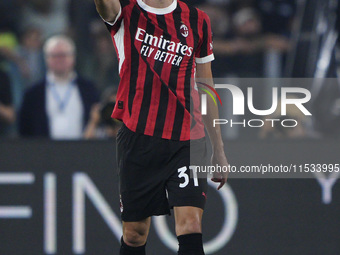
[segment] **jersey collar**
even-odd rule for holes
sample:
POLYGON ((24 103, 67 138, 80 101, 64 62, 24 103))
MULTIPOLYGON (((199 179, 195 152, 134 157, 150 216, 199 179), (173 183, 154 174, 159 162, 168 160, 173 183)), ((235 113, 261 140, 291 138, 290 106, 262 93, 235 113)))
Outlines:
POLYGON ((173 12, 177 7, 177 0, 173 0, 172 4, 169 6, 165 8, 155 8, 148 5, 141 0, 137 0, 138 5, 143 9, 148 12, 159 15, 164 15, 173 12))

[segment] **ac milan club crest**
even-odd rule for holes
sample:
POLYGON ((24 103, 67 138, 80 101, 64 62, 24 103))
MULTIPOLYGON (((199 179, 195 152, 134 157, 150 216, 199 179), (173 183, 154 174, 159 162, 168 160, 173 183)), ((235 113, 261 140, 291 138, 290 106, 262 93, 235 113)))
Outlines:
POLYGON ((185 36, 185 38, 188 37, 189 33, 189 29, 188 28, 185 24, 182 24, 180 28, 180 31, 184 38, 185 36))

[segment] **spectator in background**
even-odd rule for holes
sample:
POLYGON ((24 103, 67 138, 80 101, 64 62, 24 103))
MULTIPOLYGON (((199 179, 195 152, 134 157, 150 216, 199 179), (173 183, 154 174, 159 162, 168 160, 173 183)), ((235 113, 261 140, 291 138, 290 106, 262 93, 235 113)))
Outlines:
POLYGON ((218 72, 222 74, 227 71, 241 77, 261 77, 263 73, 263 60, 260 48, 263 43, 260 39, 261 39, 262 26, 261 21, 254 9, 250 8, 242 8, 231 16, 230 20, 232 29, 231 34, 227 40, 214 40, 214 49, 217 55, 224 56, 226 57, 220 59, 216 58, 218 62, 225 62, 225 64, 219 63, 215 65, 218 72), (219 66, 224 66, 225 70, 220 70, 219 66))
POLYGON ((98 97, 96 89, 92 83, 79 77, 74 69, 75 63, 75 46, 73 41, 65 36, 54 36, 47 41, 44 46, 44 54, 47 67, 47 73, 45 79, 26 91, 20 113, 19 122, 20 135, 27 137, 49 137, 53 139, 78 139, 83 137, 83 130, 89 119, 89 116, 92 105, 98 102, 98 97))
POLYGON ((8 76, 4 71, 0 69, 0 137, 3 137, 7 135, 7 130, 9 126, 9 125, 14 123, 16 118, 14 108, 12 104, 12 96, 9 77, 8 76))
POLYGON ((115 87, 117 91, 120 79, 118 69, 118 60, 112 46, 112 40, 110 36, 107 32, 108 31, 101 20, 91 24, 91 37, 94 38, 93 47, 93 53, 92 66, 91 70, 92 74, 91 77, 94 77, 96 84, 98 88, 102 93, 108 88, 115 87))
POLYGON ((233 74, 240 77, 264 77, 264 53, 271 49, 284 52, 289 49, 289 42, 287 38, 278 35, 264 34, 262 31, 262 25, 260 17, 254 8, 248 7, 243 7, 234 13, 230 18, 232 30, 227 39, 218 39, 214 41, 214 49, 217 56, 215 65, 213 66, 216 70, 218 75, 223 77, 223 71, 233 74))
POLYGON ((277 34, 283 35, 288 37, 290 36, 293 19, 295 15, 296 5, 296 0, 256 0, 256 6, 262 18, 263 30, 264 33, 277 34))
POLYGON ((41 51, 42 44, 41 31, 37 28, 33 27, 29 27, 24 30, 22 36, 20 45, 18 49, 18 54, 22 60, 26 62, 27 68, 27 73, 24 82, 26 87, 35 83, 42 79, 44 75, 45 71, 43 56, 42 49, 41 51))
POLYGON ((230 32, 231 27, 230 26, 230 16, 225 6, 214 5, 210 4, 199 5, 199 9, 204 10, 204 12, 206 12, 210 19, 212 25, 214 40, 215 38, 220 39, 225 39, 226 37, 230 32))
POLYGON ((9 76, 11 84, 11 88, 13 95, 13 104, 15 107, 15 109, 18 109, 20 105, 23 92, 23 81, 28 75, 28 66, 25 61, 22 60, 18 53, 18 40, 14 32, 10 30, 2 30, 0 33, 0 55, 3 59, 3 65, 6 71, 9 76))
POLYGON ((94 49, 93 51, 94 44, 93 43, 96 38, 90 36, 92 28, 92 22, 95 21, 101 22, 102 27, 103 29, 103 24, 100 18, 97 13, 95 8, 93 8, 93 0, 69 0, 70 3, 69 8, 69 14, 71 26, 72 34, 77 46, 77 54, 78 58, 83 60, 77 63, 77 68, 83 72, 87 74, 91 74, 92 70, 92 65, 94 49))
POLYGON ((69 25, 69 0, 27 0, 22 12, 22 17, 20 17, 22 26, 22 29, 28 26, 39 28, 42 34, 43 40, 53 35, 58 34, 66 33, 68 29, 69 25))
POLYGON ((84 137, 87 139, 100 138, 112 138, 116 137, 118 130, 122 127, 122 122, 112 118, 111 117, 116 101, 116 95, 117 89, 113 87, 106 89, 103 94, 103 98, 101 103, 93 106, 91 112, 90 117, 90 121, 89 121, 84 133, 84 137))
POLYGON ((3 30, 12 31, 14 34, 18 35, 19 33, 20 21, 21 14, 21 10, 22 4, 26 1, 22 0, 0 0, 0 31, 3 30))

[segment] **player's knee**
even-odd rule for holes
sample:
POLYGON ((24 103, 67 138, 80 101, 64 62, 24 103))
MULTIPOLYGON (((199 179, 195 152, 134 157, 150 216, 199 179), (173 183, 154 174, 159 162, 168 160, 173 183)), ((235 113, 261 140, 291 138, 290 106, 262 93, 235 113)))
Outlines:
POLYGON ((202 231, 201 224, 200 220, 196 217, 186 217, 177 222, 176 225, 176 229, 177 235, 191 234, 194 233, 201 233, 202 231))
POLYGON ((125 230, 124 228, 123 234, 124 242, 128 245, 134 247, 136 247, 144 245, 146 243, 147 235, 147 231, 143 231, 134 229, 126 228, 125 230))

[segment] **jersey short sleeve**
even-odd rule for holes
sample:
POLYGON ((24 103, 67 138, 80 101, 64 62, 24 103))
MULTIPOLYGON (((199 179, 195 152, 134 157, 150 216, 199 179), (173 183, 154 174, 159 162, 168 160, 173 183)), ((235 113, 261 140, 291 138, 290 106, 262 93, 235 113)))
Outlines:
POLYGON ((203 12, 201 12, 202 18, 202 31, 201 29, 199 44, 195 54, 196 62, 202 64, 210 62, 214 60, 213 47, 213 43, 211 25, 208 15, 203 12))

